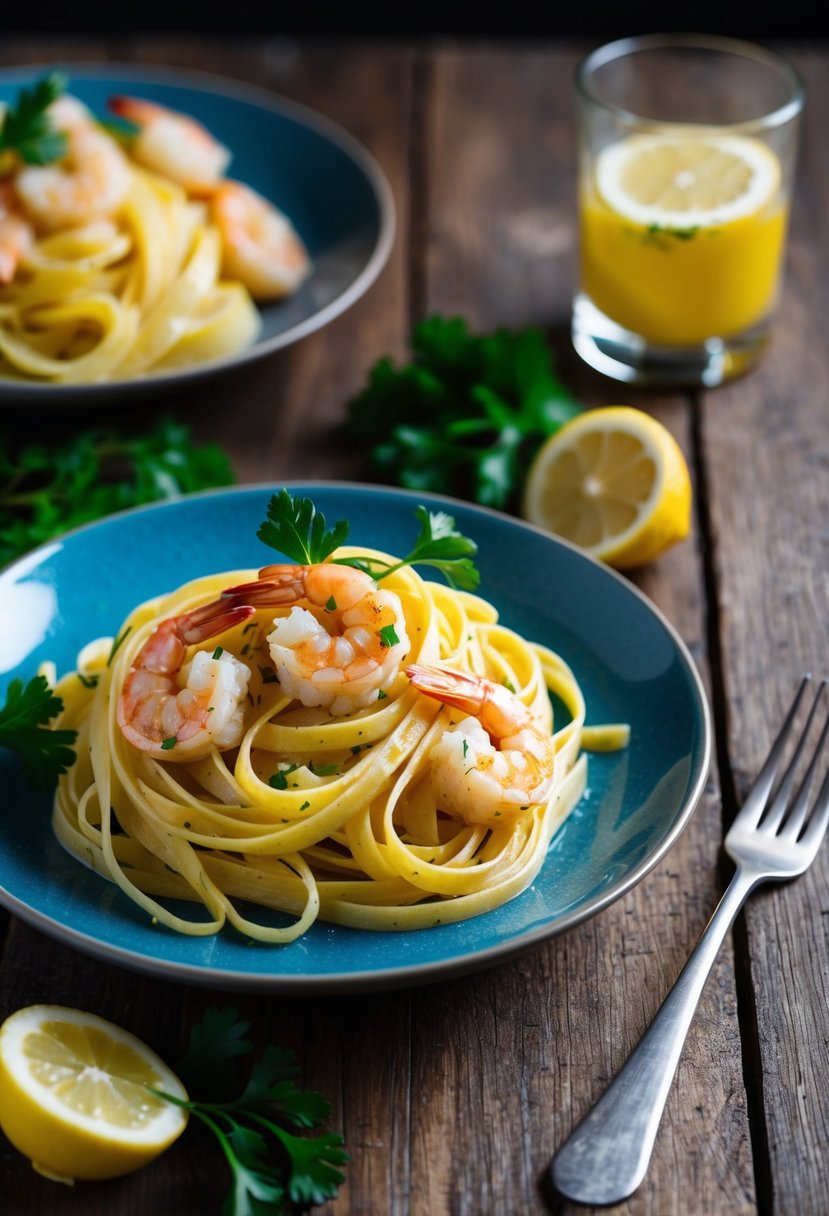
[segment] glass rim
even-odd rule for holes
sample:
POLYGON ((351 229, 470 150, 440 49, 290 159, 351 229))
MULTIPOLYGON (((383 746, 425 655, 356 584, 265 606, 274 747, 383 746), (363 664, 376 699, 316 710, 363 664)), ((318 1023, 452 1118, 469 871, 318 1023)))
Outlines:
MULTIPOLYGON (((721 125, 728 130, 778 127, 800 115, 805 101, 805 85, 802 75, 792 62, 779 52, 750 41, 725 36, 688 33, 668 33, 629 36, 606 43, 587 53, 578 64, 575 73, 576 89, 584 99, 627 122, 655 122, 654 118, 623 107, 603 97, 591 86, 590 77, 598 69, 626 55, 645 50, 688 49, 720 52, 751 60, 774 70, 788 83, 791 95, 782 105, 750 119, 719 124, 707 123, 711 128, 721 125)), ((671 125, 684 125, 679 122, 671 125)))

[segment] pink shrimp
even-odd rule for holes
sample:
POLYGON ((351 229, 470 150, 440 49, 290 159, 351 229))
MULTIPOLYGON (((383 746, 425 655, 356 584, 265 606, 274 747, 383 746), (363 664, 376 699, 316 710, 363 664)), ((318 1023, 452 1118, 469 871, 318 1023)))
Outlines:
POLYGON ((94 220, 116 215, 129 190, 130 172, 128 161, 116 142, 97 125, 84 105, 70 95, 60 98, 49 107, 48 114, 53 128, 65 134, 67 141, 67 155, 57 163, 42 165, 25 165, 17 171, 14 181, 15 191, 26 215, 38 229, 49 232, 68 227, 82 226, 94 220))
POLYGON ((125 680, 117 704, 117 721, 124 735, 133 746, 160 760, 192 760, 206 755, 212 746, 227 748, 239 745, 243 728, 243 704, 250 672, 246 665, 226 652, 197 651, 189 665, 184 666, 188 647, 216 637, 248 619, 255 609, 244 605, 229 606, 224 599, 161 622, 138 653, 125 680))
POLYGON ((470 824, 497 827, 513 822, 533 805, 545 802, 553 786, 555 767, 555 747, 551 735, 544 730, 526 705, 504 686, 473 674, 434 666, 410 665, 404 670, 413 686, 424 694, 471 715, 446 729, 430 753, 432 784, 438 807, 470 824))
POLYGON ((222 239, 223 271, 225 277, 242 282, 247 287, 254 299, 277 299, 293 292, 310 273, 311 263, 305 247, 287 217, 269 201, 248 187, 233 180, 221 184, 211 199, 211 212, 222 239))
POLYGON ((273 565, 261 569, 259 581, 228 589, 224 594, 231 601, 259 606, 293 605, 289 616, 276 618, 267 639, 278 680, 284 692, 309 707, 326 706, 332 715, 343 715, 376 702, 380 691, 392 682, 409 647, 401 601, 395 592, 379 589, 372 577, 353 567, 327 562, 309 565, 273 565))
POLYGON ((9 283, 14 279, 19 263, 34 243, 34 229, 21 214, 10 182, 3 179, 0 183, 0 284, 9 283))
POLYGON ((214 187, 224 173, 231 159, 231 152, 212 136, 204 126, 191 117, 143 99, 116 95, 108 100, 108 106, 116 115, 136 124, 141 129, 131 148, 132 155, 139 164, 176 182, 194 193, 214 187))

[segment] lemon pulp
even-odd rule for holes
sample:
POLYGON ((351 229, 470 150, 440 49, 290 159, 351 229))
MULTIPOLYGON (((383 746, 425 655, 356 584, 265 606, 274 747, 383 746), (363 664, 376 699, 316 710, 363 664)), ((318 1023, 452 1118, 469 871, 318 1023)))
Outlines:
POLYGON ((38 1171, 63 1181, 114 1177, 146 1165, 180 1135, 187 1122, 187 1112, 150 1092, 148 1085, 186 1100, 186 1092, 177 1077, 152 1050, 128 1032, 92 1014, 56 1006, 32 1006, 12 1014, 0 1028, 0 1125, 12 1144, 29 1157, 38 1171))
POLYGON ((523 513, 530 522, 567 539, 595 557, 623 570, 652 560, 690 532, 692 496, 690 475, 682 451, 668 430, 653 417, 631 407, 608 406, 586 412, 566 424, 541 447, 531 466, 525 487, 523 513))
POLYGON ((580 205, 582 284, 591 301, 612 320, 652 342, 665 345, 696 345, 711 337, 730 337, 761 321, 773 305, 780 272, 788 213, 781 191, 781 169, 776 155, 760 141, 741 136, 719 136, 691 130, 686 132, 630 137, 604 148, 582 188, 580 205))

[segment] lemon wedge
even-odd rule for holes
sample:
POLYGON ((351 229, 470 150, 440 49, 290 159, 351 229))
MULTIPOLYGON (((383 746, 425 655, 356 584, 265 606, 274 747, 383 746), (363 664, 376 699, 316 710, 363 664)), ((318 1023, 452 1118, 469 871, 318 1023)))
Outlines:
POLYGON ((594 557, 622 570, 651 561, 690 532, 692 496, 690 475, 683 453, 666 427, 644 411, 622 406, 608 406, 587 411, 568 422, 544 443, 532 462, 524 489, 523 514, 528 521, 570 541, 594 557))
POLYGON ((634 136, 607 146, 597 157, 595 171, 598 193, 615 213, 639 225, 680 231, 724 225, 757 212, 776 196, 781 179, 780 164, 775 154, 760 141, 748 137, 690 132, 634 136))
POLYGON ((0 1125, 12 1144, 30 1158, 35 1169, 53 1179, 69 1183, 77 1179, 105 1179, 128 1173, 150 1162, 180 1135, 187 1123, 187 1111, 148 1092, 150 1085, 186 1101, 187 1095, 180 1081, 152 1050, 133 1035, 96 1015, 59 1006, 37 1005, 24 1008, 10 1015, 0 1027, 0 1125))

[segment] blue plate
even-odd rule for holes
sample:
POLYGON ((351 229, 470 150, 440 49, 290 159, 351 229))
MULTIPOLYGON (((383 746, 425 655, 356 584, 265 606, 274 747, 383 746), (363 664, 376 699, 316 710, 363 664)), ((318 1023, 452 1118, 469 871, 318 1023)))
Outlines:
MULTIPOLYGON (((709 712, 692 659, 671 626, 630 583, 574 548, 508 516, 454 501, 389 489, 332 483, 296 485, 332 522, 343 517, 351 522, 351 542, 399 553, 408 552, 417 530, 415 507, 420 502, 454 515, 461 531, 478 541, 483 594, 498 606, 505 624, 555 649, 573 668, 586 696, 589 723, 628 721, 632 731, 629 750, 590 756, 587 794, 556 837, 534 885, 508 904, 466 922, 400 933, 379 933, 317 923, 301 940, 284 947, 251 945, 230 928, 211 938, 186 937, 157 926, 116 887, 76 862, 52 837, 49 798, 31 792, 13 755, 0 750, 3 811, 0 821, 0 901, 23 920, 80 950, 131 968, 204 985, 290 992, 390 987, 435 980, 494 964, 591 916, 633 886, 664 856, 688 821, 702 790, 710 760, 709 712)), ((15 675, 28 680, 43 660, 54 660, 59 674, 72 669, 79 649, 95 636, 114 635, 133 606, 203 573, 260 566, 274 557, 255 537, 273 488, 257 486, 207 493, 127 512, 69 534, 9 566, 0 577, 0 693, 15 675)))
MULTIPOLYGON (((61 69, 68 78, 68 89, 100 117, 108 116, 107 99, 118 93, 131 93, 197 117, 234 155, 227 173, 255 188, 289 215, 308 248, 315 267, 308 281, 292 297, 260 307, 264 327, 255 345, 221 360, 114 384, 58 385, 0 380, 0 404, 71 405, 171 389, 254 360, 289 345, 322 327, 352 305, 373 283, 389 256, 394 237, 395 215, 391 191, 385 176, 369 153, 352 137, 334 123, 299 104, 278 97, 265 90, 209 75, 176 68, 131 67, 117 64, 95 66, 70 64, 61 69)), ((24 88, 56 67, 51 64, 0 70, 0 102, 13 102, 24 88)))

